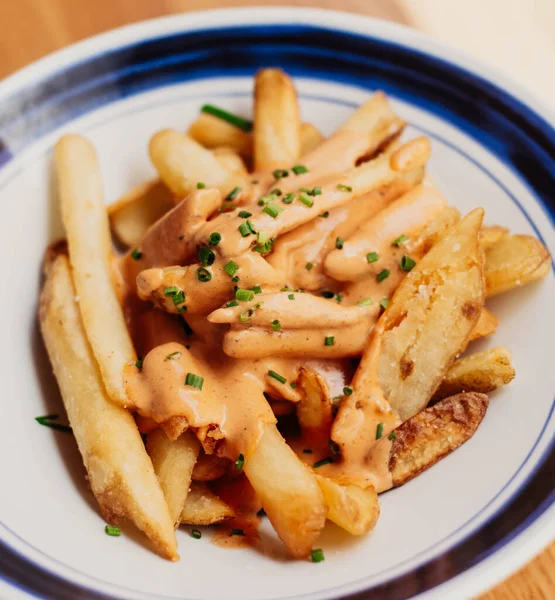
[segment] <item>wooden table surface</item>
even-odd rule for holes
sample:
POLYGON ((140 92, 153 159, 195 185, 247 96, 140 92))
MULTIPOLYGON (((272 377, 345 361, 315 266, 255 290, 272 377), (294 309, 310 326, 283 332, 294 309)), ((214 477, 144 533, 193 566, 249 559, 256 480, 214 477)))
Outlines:
MULTIPOLYGON (((281 1, 249 0, 17 0, 13 2, 3 0, 0 4, 0 21, 3 25, 0 41, 0 78, 55 50, 87 37, 118 26, 160 16, 197 10, 240 6, 283 5, 281 1)), ((483 596, 479 600, 535 600, 555 598, 555 543, 524 568, 483 596)), ((417 14, 417 0, 288 0, 287 4, 308 7, 332 8, 361 13, 421 28, 426 29, 426 14, 417 14)), ((452 0, 440 0, 443 6, 452 0)), ((429 0, 420 5, 422 10, 429 0)))

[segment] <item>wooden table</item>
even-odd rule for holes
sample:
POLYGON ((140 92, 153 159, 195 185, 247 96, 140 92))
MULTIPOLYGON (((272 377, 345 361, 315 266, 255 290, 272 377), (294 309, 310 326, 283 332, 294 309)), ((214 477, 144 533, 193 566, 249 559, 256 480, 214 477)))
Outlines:
MULTIPOLYGON (((196 10, 239 6, 284 5, 281 1, 247 0, 18 0, 13 2, 6 0, 0 3, 0 21, 3 25, 0 41, 0 78, 47 54, 84 38, 118 26, 154 17, 196 10)), ((425 9, 430 7, 430 0, 319 0, 288 0, 287 4, 309 7, 333 8, 362 13, 426 29, 436 33, 437 21, 441 16, 441 9, 430 16, 425 9)), ((555 598, 555 543, 520 571, 479 599, 481 600, 535 600, 555 598)), ((482 7, 490 2, 492 7, 498 0, 481 1, 482 7)), ((523 69, 522 79, 526 79, 529 69, 523 69)), ((528 85, 534 88, 534 82, 528 77, 528 85)), ((452 0, 441 0, 442 7, 452 0)), ((439 28, 445 34, 448 21, 446 25, 439 28)), ((549 90, 535 90, 546 95, 549 90)), ((519 20, 519 28, 522 35, 522 21, 519 20)), ((439 0, 433 0, 437 8, 439 0)))

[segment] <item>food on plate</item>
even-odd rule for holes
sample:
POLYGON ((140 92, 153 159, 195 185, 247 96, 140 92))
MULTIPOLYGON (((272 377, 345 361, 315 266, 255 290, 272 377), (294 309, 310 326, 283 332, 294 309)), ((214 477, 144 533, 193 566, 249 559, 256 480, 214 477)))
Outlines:
POLYGON ((57 143, 55 158, 67 241, 51 246, 45 258, 46 280, 41 297, 40 325, 73 431, 102 513, 110 525, 128 517, 149 536, 161 556, 177 559, 175 527, 183 523, 197 540, 204 534, 198 527, 218 526, 212 540, 223 546, 264 545, 256 530, 264 513, 292 557, 320 562, 325 554, 316 544, 327 519, 354 536, 371 532, 381 515, 378 494, 407 482, 470 439, 487 413, 488 393, 510 383, 515 374, 508 348, 472 352, 472 340, 492 335, 503 324, 484 306, 488 297, 542 278, 550 268, 550 255, 538 239, 511 233, 501 225, 484 225, 483 207, 462 215, 432 183, 426 167, 433 149, 427 137, 405 137, 405 124, 383 92, 376 92, 334 133, 325 139, 312 124, 302 122, 294 81, 279 69, 264 69, 255 78, 253 121, 208 103, 187 130, 167 129, 154 133, 147 149, 158 176, 138 185, 107 209, 104 205, 100 172, 94 147, 79 135, 66 135, 57 143), (109 223, 117 242, 128 250, 118 255, 111 244, 109 223))

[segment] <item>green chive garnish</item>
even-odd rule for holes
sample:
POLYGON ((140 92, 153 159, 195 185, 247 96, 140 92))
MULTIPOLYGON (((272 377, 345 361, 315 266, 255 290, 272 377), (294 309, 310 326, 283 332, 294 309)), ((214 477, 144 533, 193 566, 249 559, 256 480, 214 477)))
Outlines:
POLYGON ((284 384, 287 382, 286 378, 272 370, 269 370, 268 373, 269 376, 275 379, 281 383, 284 384))
POLYGON ((349 396, 352 395, 353 391, 353 390, 350 386, 346 386, 343 388, 343 392, 345 396, 349 396))
POLYGON ((215 259, 215 253, 210 249, 206 246, 200 246, 198 253, 198 262, 204 266, 210 266, 214 263, 215 259))
POLYGON ((313 464, 313 468, 318 468, 327 464, 330 464, 334 462, 334 459, 330 456, 328 456, 318 461, 313 464))
POLYGON ((372 298, 366 298, 362 300, 361 299, 358 303, 357 301, 357 305, 363 307, 368 306, 373 304, 373 302, 372 298))
POLYGON ((196 529, 192 529, 191 532, 191 536, 195 539, 201 539, 202 535, 200 530, 196 529))
POLYGON ((320 187, 315 187, 308 193, 312 196, 317 196, 322 194, 322 188, 320 187))
POLYGON ((392 246, 394 246, 398 247, 405 243, 409 238, 404 234, 403 234, 397 238, 392 242, 392 246))
POLYGON ((236 206, 235 206, 231 204, 224 204, 219 208, 219 212, 222 213, 224 213, 231 212, 236 210, 236 206))
POLYGON ((206 186, 205 183, 201 182, 197 182, 197 186, 196 184, 197 189, 205 189, 206 186))
POLYGON ((59 415, 55 414, 51 414, 49 415, 35 417, 36 422, 42 425, 61 432, 72 434, 73 432, 71 427, 53 422, 51 422, 59 418, 59 415))
POLYGON ((341 294, 339 293, 337 293, 336 296, 336 300, 339 305, 342 302, 343 298, 341 294))
POLYGON ((241 188, 237 186, 231 190, 225 198, 226 201, 230 201, 230 202, 236 199, 239 194, 241 190, 241 188))
POLYGON ((198 375, 191 373, 187 373, 185 380, 185 385, 186 385, 197 388, 197 389, 202 390, 203 386, 204 378, 198 375))
POLYGON ((416 264, 416 263, 412 258, 407 255, 404 255, 401 260, 400 263, 401 269, 408 272, 412 270, 416 264))
POLYGON ((142 252, 135 248, 131 253, 131 255, 132 259, 137 261, 141 259, 142 257, 142 252))
POLYGON ((217 232, 214 232, 210 234, 209 239, 209 245, 216 246, 219 244, 222 238, 221 234, 217 232))
POLYGON ((396 435, 395 432, 391 432, 388 436, 388 439, 392 441, 392 440, 396 439, 396 435))
POLYGON ((353 190, 353 188, 344 184, 339 184, 336 186, 338 190, 348 192, 352 192, 353 190))
POLYGON ((320 215, 318 215, 322 218, 328 218, 329 216, 329 211, 326 211, 320 215))
POLYGON ((235 296, 237 301, 250 301, 254 298, 255 294, 255 292, 251 290, 243 289, 239 288, 241 289, 237 289, 235 296))
POLYGON ((329 445, 328 443, 332 455, 338 455, 340 452, 340 448, 338 444, 332 440, 329 440, 329 445))
POLYGON ((380 300, 380 305, 384 310, 388 307, 389 303, 390 302, 388 298, 382 298, 384 299, 380 300))
POLYGON ((292 382, 291 381, 290 386, 292 389, 296 389, 297 387, 297 386, 296 382, 292 382))
POLYGON ((334 344, 334 336, 326 336, 325 339, 325 346, 333 346, 334 344))
POLYGON ((376 262, 379 260, 379 256, 377 252, 372 252, 367 254, 367 262, 370 263, 376 262))
POLYGON ((183 291, 179 291, 179 292, 173 295, 172 298, 173 304, 177 306, 177 305, 182 304, 185 302, 185 295, 183 291))
POLYGON ((244 456, 241 452, 238 456, 237 460, 235 461, 234 465, 237 470, 242 470, 245 462, 244 456))
POLYGON ((144 360, 142 356, 139 356, 136 362, 135 363, 136 368, 140 371, 142 370, 144 360))
POLYGON ((248 218, 252 216, 252 213, 243 210, 238 213, 238 216, 241 218, 248 218))
POLYGON ((306 270, 310 271, 313 267, 313 264, 311 262, 307 262, 305 266, 306 270))
POLYGON ((382 437, 384 425, 383 423, 379 423, 377 426, 376 433, 376 440, 378 440, 382 437))
POLYGON ((324 298, 330 299, 334 297, 335 295, 335 293, 331 291, 325 291, 321 293, 324 298))
POLYGON ((238 228, 239 232, 240 232, 242 237, 246 237, 252 234, 251 228, 247 222, 241 224, 238 228))
POLYGON ((232 260, 230 260, 224 267, 225 272, 231 277, 233 277, 239 268, 239 266, 232 260))
POLYGON ((238 306, 238 302, 235 300, 231 300, 233 301, 229 301, 224 305, 227 307, 233 307, 238 306))
POLYGON ((282 195, 282 191, 278 188, 275 188, 270 191, 271 196, 272 195, 280 196, 282 195))
POLYGON ((274 178, 279 180, 280 179, 288 176, 289 174, 290 173, 286 170, 282 169, 278 169, 274 170, 272 174, 273 174, 274 178))
POLYGON ((277 331, 281 330, 281 324, 279 320, 274 320, 273 322, 272 320, 271 326, 273 331, 277 331))
POLYGON ((295 175, 297 175, 307 173, 309 172, 307 168, 303 165, 298 164, 298 165, 293 166, 291 170, 293 171, 295 175))
POLYGON ((260 285, 257 285, 250 288, 255 294, 261 294, 263 293, 260 285))
POLYGON ((383 270, 379 272, 377 276, 377 280, 378 282, 382 282, 384 280, 389 277, 390 273, 391 272, 387 269, 383 269, 383 270))
POLYGON ((299 199, 303 204, 309 208, 313 206, 314 202, 314 200, 305 192, 301 192, 299 195, 299 199))
POLYGON ((211 280, 212 276, 210 272, 210 271, 203 267, 201 267, 197 269, 197 279, 201 282, 207 282, 211 280))
POLYGON ((294 300, 295 298, 294 294, 289 294, 288 297, 289 300, 294 300))
POLYGON ((321 562, 325 560, 325 557, 322 549, 314 549, 316 550, 311 550, 311 561, 315 563, 317 563, 321 562))
POLYGON ((181 358, 182 354, 181 352, 177 351, 166 356, 166 360, 176 360, 180 358, 181 358))
POLYGON ((269 203, 264 207, 263 212, 267 214, 273 218, 277 218, 279 214, 283 211, 283 208, 273 203, 269 203))
POLYGON ((246 309, 240 313, 239 318, 239 322, 244 323, 248 322, 252 317, 254 314, 254 309, 250 308, 246 309))
POLYGON ((341 237, 337 237, 336 240, 335 245, 336 249, 343 249, 344 243, 344 239, 341 237))
POLYGON ((252 122, 218 107, 208 104, 202 106, 201 112, 207 113, 217 117, 246 132, 251 132, 253 128, 253 124, 252 122))
POLYGON ((110 525, 106 525, 105 528, 105 533, 110 536, 117 537, 121 536, 121 531, 119 527, 110 525))
POLYGON ((170 286, 165 288, 163 293, 165 297, 171 297, 178 293, 179 289, 175 286, 170 286))
POLYGON ((282 202, 285 204, 292 204, 295 199, 295 195, 292 193, 288 193, 283 197, 282 202))

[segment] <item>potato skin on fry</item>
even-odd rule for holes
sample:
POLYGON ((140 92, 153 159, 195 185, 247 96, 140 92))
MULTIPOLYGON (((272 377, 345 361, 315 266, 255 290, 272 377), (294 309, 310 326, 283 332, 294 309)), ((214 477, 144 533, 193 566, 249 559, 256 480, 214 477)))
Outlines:
POLYGON ((449 397, 424 410, 404 423, 396 429, 390 455, 389 467, 392 475, 393 487, 401 486, 432 466, 472 437, 486 413, 489 401, 485 394, 470 392, 449 397))
POLYGON ((205 483, 197 482, 192 482, 180 516, 180 520, 182 524, 202 526, 212 525, 218 523, 235 516, 235 511, 215 494, 205 483))

